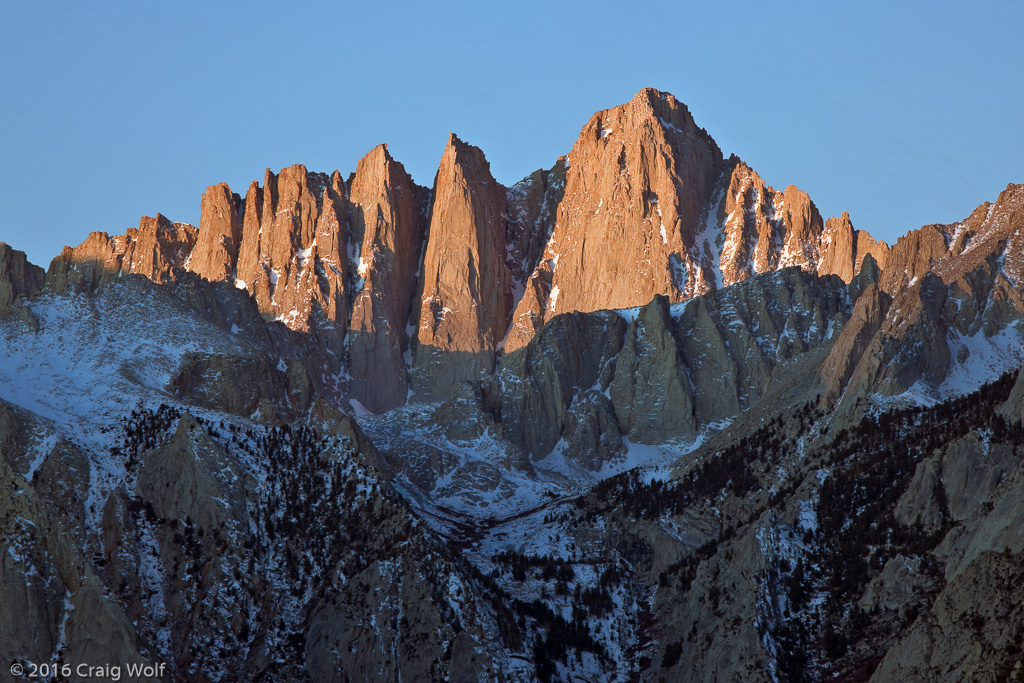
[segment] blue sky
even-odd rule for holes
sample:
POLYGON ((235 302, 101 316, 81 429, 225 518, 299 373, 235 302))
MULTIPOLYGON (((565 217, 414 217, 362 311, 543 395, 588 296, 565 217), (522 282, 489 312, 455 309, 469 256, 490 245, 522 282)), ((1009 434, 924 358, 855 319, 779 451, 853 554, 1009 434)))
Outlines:
POLYGON ((924 223, 957 221, 1024 173, 1024 2, 766 3, 543 2, 492 3, 307 3, 296 9, 284 3, 10 2, 0 7, 0 239, 28 252, 30 260, 45 266, 64 244, 78 244, 93 229, 118 234, 155 212, 197 224, 204 187, 224 180, 240 193, 266 169, 302 163, 313 170, 352 172, 361 156, 382 141, 420 184, 431 185, 449 130, 485 151, 497 180, 509 185, 567 152, 593 112, 625 102, 646 85, 674 93, 728 153, 737 153, 777 189, 792 183, 807 191, 825 216, 849 210, 854 224, 889 242, 924 223))

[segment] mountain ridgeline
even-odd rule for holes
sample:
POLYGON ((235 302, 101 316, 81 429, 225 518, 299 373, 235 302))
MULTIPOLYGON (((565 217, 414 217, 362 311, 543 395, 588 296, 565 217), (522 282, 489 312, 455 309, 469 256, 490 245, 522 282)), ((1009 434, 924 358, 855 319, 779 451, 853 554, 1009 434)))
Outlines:
POLYGON ((674 96, 646 88, 626 104, 594 114, 567 155, 508 188, 494 180, 483 152, 451 134, 431 188, 418 186, 383 144, 366 154, 348 177, 288 167, 237 193, 222 182, 203 193, 199 228, 156 214, 121 236, 95 232, 41 269, 0 241, 0 664, 32 671, 43 665, 94 666, 164 664, 167 681, 574 681, 1024 680, 1021 565, 1024 547, 1024 185, 1013 185, 958 223, 913 229, 890 247, 841 217, 823 218, 807 194, 792 186, 776 191, 735 155, 728 158, 674 96))
POLYGON ((347 179, 292 166, 249 185, 243 198, 221 183, 203 194, 199 229, 158 217, 119 237, 94 232, 81 246, 65 250, 49 268, 52 286, 92 289, 129 272, 167 283, 183 269, 211 281, 225 281, 249 293, 263 316, 315 337, 336 361, 321 374, 341 374, 333 388, 377 413, 414 401, 444 400, 460 381, 493 373, 499 353, 525 347, 545 322, 561 313, 641 306, 660 294, 673 304, 789 265, 851 281, 868 253, 884 269, 890 248, 851 226, 848 216, 824 221, 807 195, 793 187, 777 193, 738 158, 724 159, 717 145, 673 96, 647 89, 628 104, 594 114, 568 155, 507 189, 494 180, 482 151, 450 135, 432 189, 418 186, 382 144, 366 155, 347 179))

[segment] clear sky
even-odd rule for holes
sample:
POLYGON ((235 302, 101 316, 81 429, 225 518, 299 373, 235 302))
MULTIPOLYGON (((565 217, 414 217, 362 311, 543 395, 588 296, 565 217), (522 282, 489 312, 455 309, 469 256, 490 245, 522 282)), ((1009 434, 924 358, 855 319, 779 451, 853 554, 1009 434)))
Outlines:
POLYGON ((224 180, 240 193, 265 170, 303 162, 310 170, 352 172, 361 156, 383 141, 420 184, 431 185, 449 130, 483 149, 499 182, 509 185, 567 152, 592 113, 627 101, 645 85, 671 92, 686 104, 727 154, 737 153, 777 189, 792 183, 807 191, 825 216, 850 211, 854 225, 888 241, 925 223, 958 221, 1010 183, 1024 180, 1024 2, 938 2, 632 2, 384 3, 35 2, 2 0, 0 18, 0 237, 44 267, 64 244, 79 244, 94 229, 118 234, 155 212, 197 225, 204 187, 224 180))

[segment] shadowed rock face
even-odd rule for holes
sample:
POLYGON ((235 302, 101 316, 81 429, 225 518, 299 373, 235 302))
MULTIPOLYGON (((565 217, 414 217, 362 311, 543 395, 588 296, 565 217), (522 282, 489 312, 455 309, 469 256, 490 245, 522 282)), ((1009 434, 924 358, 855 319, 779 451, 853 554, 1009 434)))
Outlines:
POLYGON ((27 261, 25 253, 13 249, 5 243, 0 242, 0 316, 9 315, 16 315, 32 329, 38 329, 38 322, 24 302, 41 291, 45 282, 45 271, 27 261))
POLYGON ((825 387, 823 398, 824 402, 831 402, 838 398, 855 369, 855 365, 860 359, 885 320, 885 316, 892 299, 875 285, 870 285, 857 300, 851 316, 822 367, 822 375, 825 387))
POLYGON ((632 438, 640 442, 662 442, 674 437, 694 435, 695 429, 692 385, 683 364, 677 341, 673 334, 673 324, 665 297, 657 297, 654 302, 642 309, 628 331, 609 391, 619 425, 632 438))
POLYGON ((302 364, 296 360, 277 361, 264 357, 247 358, 205 354, 186 354, 176 374, 168 387, 185 401, 231 414, 258 419, 269 423, 293 420, 307 409, 312 399, 311 382, 302 364))
POLYGON ((207 531, 247 523, 243 481, 237 468, 218 445, 209 438, 204 428, 191 417, 183 417, 179 421, 174 434, 167 443, 148 456, 138 478, 137 493, 145 501, 149 502, 158 516, 164 519, 189 519, 199 527, 207 531))
POLYGON ((0 314, 8 312, 13 308, 19 298, 30 297, 40 291, 43 287, 45 272, 40 268, 28 262, 25 253, 13 249, 5 243, 0 242, 0 314))
POLYGON ((810 352, 828 348, 851 313, 846 285, 835 275, 822 278, 797 268, 759 275, 730 288, 711 292, 689 301, 671 305, 660 295, 646 306, 621 312, 570 313, 556 316, 524 347, 502 357, 496 377, 468 385, 437 409, 450 437, 476 438, 485 426, 538 461, 546 457, 563 441, 565 457, 586 469, 596 471, 622 454, 624 436, 634 443, 653 444, 692 437, 713 422, 729 420, 757 403, 775 382, 786 383, 786 364, 810 352))
POLYGON ((614 359, 621 349, 626 325, 621 317, 614 313, 602 312, 592 314, 572 313, 557 317, 525 347, 503 358, 499 376, 502 390, 500 405, 503 436, 538 459, 548 454, 562 436, 569 421, 569 412, 577 397, 587 393, 591 386, 597 391, 607 387, 614 369, 614 359))

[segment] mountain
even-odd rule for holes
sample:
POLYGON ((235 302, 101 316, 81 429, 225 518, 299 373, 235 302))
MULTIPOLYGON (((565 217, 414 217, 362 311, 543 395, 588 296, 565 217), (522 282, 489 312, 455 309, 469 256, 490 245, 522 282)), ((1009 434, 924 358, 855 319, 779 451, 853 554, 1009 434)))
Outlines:
POLYGON ((1013 185, 958 224, 922 226, 889 247, 842 217, 823 218, 804 191, 771 189, 742 159, 727 157, 674 96, 647 88, 626 104, 594 114, 567 155, 508 188, 494 180, 483 151, 450 134, 432 188, 419 187, 383 144, 368 152, 348 177, 292 166, 250 184, 243 197, 221 182, 205 190, 199 228, 156 215, 121 236, 94 233, 41 269, 0 241, 0 600, 3 665, 164 665, 147 680, 921 680, 1020 677, 1024 430, 1023 185, 1013 185))

